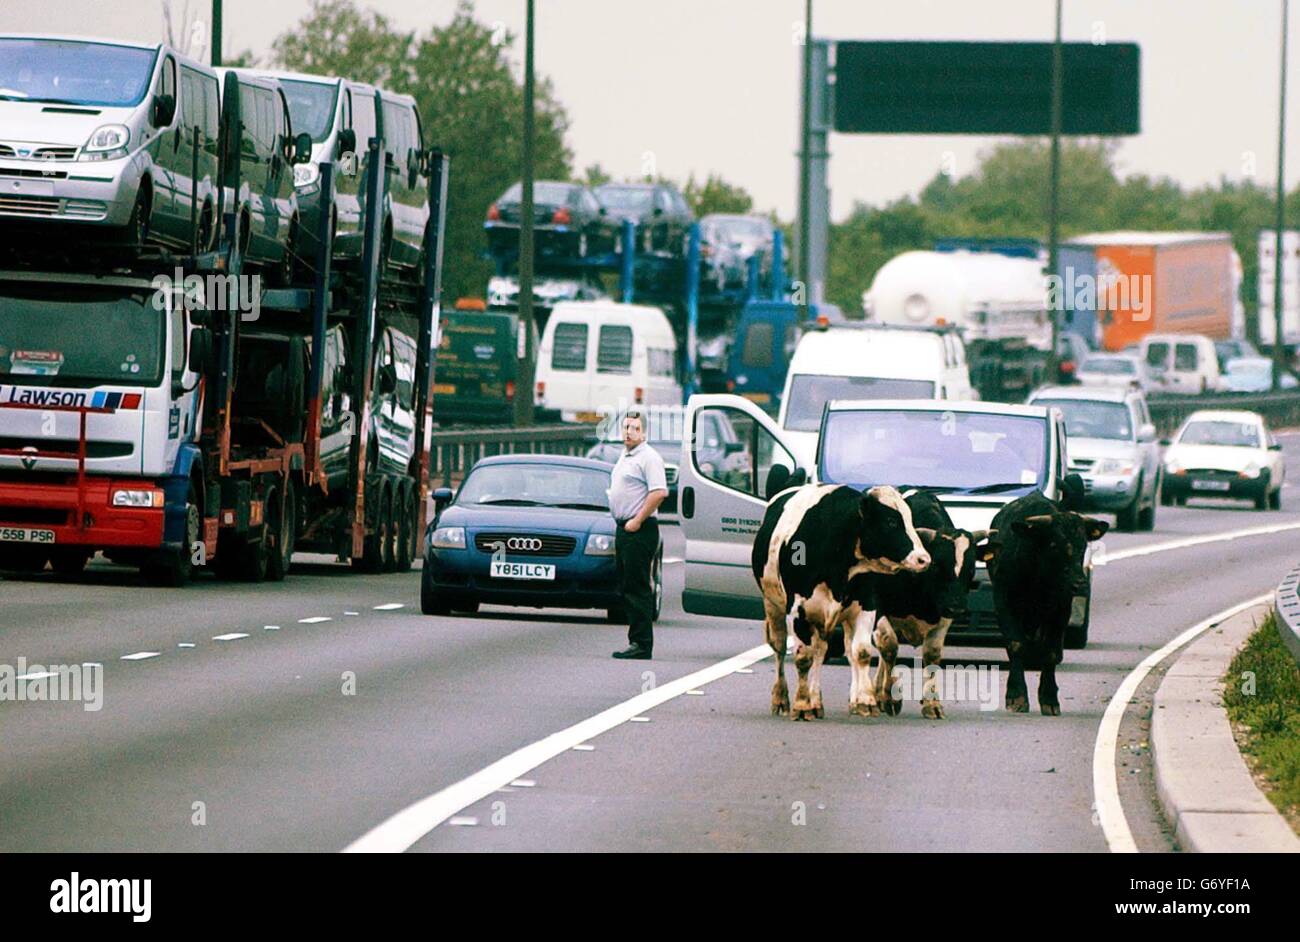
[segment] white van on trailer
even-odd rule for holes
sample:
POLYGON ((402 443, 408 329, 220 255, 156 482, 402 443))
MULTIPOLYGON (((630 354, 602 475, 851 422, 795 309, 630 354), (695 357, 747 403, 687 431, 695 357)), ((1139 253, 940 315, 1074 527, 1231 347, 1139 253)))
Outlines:
POLYGON ((676 378, 677 342, 671 324, 660 308, 607 301, 561 302, 552 311, 541 341, 536 374, 536 403, 539 408, 558 411, 564 421, 598 421, 601 417, 633 406, 681 405, 683 390, 676 378))
POLYGON ((956 332, 847 323, 808 331, 799 340, 787 374, 778 421, 801 466, 813 471, 824 406, 832 400, 902 399, 935 399, 968 400, 976 397, 972 389, 962 341, 956 332))

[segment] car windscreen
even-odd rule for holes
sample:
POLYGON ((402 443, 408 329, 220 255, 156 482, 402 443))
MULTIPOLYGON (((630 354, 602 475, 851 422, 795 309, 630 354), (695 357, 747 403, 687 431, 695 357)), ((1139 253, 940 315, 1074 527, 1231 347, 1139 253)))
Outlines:
POLYGON ((1039 417, 944 411, 847 410, 830 412, 822 437, 818 476, 823 483, 848 484, 859 488, 883 484, 924 487, 952 493, 1021 495, 1047 483, 1047 420, 1039 417))
POLYGON ((649 210, 653 203, 653 191, 649 189, 618 187, 602 187, 597 194, 599 201, 607 208, 622 211, 644 212, 649 210))
POLYGON ((287 99, 293 129, 297 133, 307 132, 315 143, 322 143, 333 128, 338 87, 333 83, 328 84, 296 80, 281 79, 280 83, 287 99))
POLYGON ((517 462, 481 466, 474 469, 464 482, 456 498, 456 504, 463 507, 488 505, 585 507, 595 510, 608 510, 609 470, 530 462, 517 462))
POLYGON ((60 284, 56 295, 48 284, 0 283, 0 380, 33 385, 86 386, 102 384, 153 385, 161 379, 164 351, 164 312, 155 307, 153 289, 60 284))
POLYGON ((1137 373, 1137 362, 1127 358, 1093 358, 1085 361, 1079 372, 1103 375, 1132 375, 1137 373))
POLYGON ((1178 444, 1197 445, 1213 445, 1235 447, 1260 447, 1259 431, 1256 424, 1216 420, 1189 422, 1178 439, 1178 444))
POLYGON ((817 431, 820 427, 823 409, 827 402, 837 400, 904 399, 930 399, 934 397, 934 383, 930 381, 873 377, 800 374, 793 377, 786 403, 787 412, 784 427, 793 431, 817 431))
POLYGON ((1064 414, 1067 436, 1072 437, 1119 440, 1133 440, 1133 433, 1130 412, 1124 403, 1069 399, 1056 399, 1034 398, 1033 405, 1059 408, 1064 414))
POLYGON ((720 232, 731 238, 736 239, 760 240, 766 238, 769 228, 763 221, 743 218, 722 218, 716 220, 714 224, 720 232))
POLYGON ((114 107, 134 106, 143 100, 151 81, 157 50, 69 40, 8 38, 0 40, 0 100, 32 101, 41 103, 114 107))

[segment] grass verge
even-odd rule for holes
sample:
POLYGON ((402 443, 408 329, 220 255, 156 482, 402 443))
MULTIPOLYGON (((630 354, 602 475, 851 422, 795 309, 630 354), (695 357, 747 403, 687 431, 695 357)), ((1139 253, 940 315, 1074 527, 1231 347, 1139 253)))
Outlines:
POLYGON ((1238 744, 1262 789, 1295 830, 1300 834, 1300 669, 1279 636, 1274 621, 1274 614, 1270 613, 1235 657, 1225 676, 1225 704, 1238 744))

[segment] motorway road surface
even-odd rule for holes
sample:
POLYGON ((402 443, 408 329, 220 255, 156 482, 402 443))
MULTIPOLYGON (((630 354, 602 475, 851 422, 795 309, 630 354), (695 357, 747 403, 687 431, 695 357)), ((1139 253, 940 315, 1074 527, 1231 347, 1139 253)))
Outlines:
MULTIPOLYGON (((90 713, 76 703, 0 702, 0 851, 341 850, 403 809, 521 749, 642 693, 753 648, 763 640, 758 622, 691 617, 680 610, 682 536, 666 526, 666 596, 652 663, 611 660, 624 632, 593 613, 485 608, 480 615, 433 619, 418 612, 418 573, 364 577, 319 558, 301 557, 284 585, 240 585, 202 578, 185 590, 141 589, 132 571, 98 563, 78 582, 45 575, 0 580, 0 664, 104 664, 104 709, 90 713)), ((489 792, 434 829, 407 828, 402 843, 420 851, 853 850, 1106 851, 1093 810, 1092 755, 1101 717, 1115 689, 1143 658, 1188 627, 1230 605, 1269 591, 1297 561, 1298 529, 1118 558, 1096 571, 1090 646, 1068 654, 1061 673, 1062 717, 1037 714, 1036 675, 1030 674, 1031 714, 983 711, 975 700, 948 703, 946 721, 924 721, 915 702, 894 719, 847 716, 848 668, 825 669, 826 719, 798 724, 769 715, 770 658, 647 710, 648 722, 623 722, 519 776, 531 783, 489 792)), ((1257 512, 1244 503, 1193 502, 1188 508, 1160 508, 1155 534, 1107 534, 1108 553, 1256 527, 1300 524, 1300 487, 1286 488, 1283 512, 1257 512)), ((1151 799, 1140 695, 1121 732, 1121 802, 1140 850, 1174 850, 1151 799)), ((1005 661, 998 649, 948 648, 946 664, 995 666, 1005 661)), ((1285 436, 1289 468, 1300 468, 1300 437, 1285 436)))

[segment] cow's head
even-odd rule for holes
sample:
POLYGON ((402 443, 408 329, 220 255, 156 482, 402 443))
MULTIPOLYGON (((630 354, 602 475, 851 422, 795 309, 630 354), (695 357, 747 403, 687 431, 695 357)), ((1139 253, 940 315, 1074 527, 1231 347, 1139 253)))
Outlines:
POLYGON ((1031 516, 1010 524, 1013 532, 1032 541, 1039 564, 1049 572, 1067 574, 1067 583, 1076 594, 1087 584, 1088 577, 1084 567, 1087 543, 1101 538, 1109 528, 1109 524, 1105 521, 1069 511, 1031 516))
POLYGON ((938 530, 916 529, 931 557, 931 563, 924 578, 929 582, 928 591, 934 593, 943 617, 955 618, 966 611, 968 594, 974 588, 977 560, 990 544, 989 540, 996 535, 996 531, 981 530, 973 532, 962 529, 946 527, 938 530))
POLYGON ((930 557, 912 523, 911 511, 897 490, 888 486, 878 486, 872 488, 862 496, 859 506, 860 514, 857 553, 868 572, 892 573, 900 571, 922 572, 930 565, 930 557))

